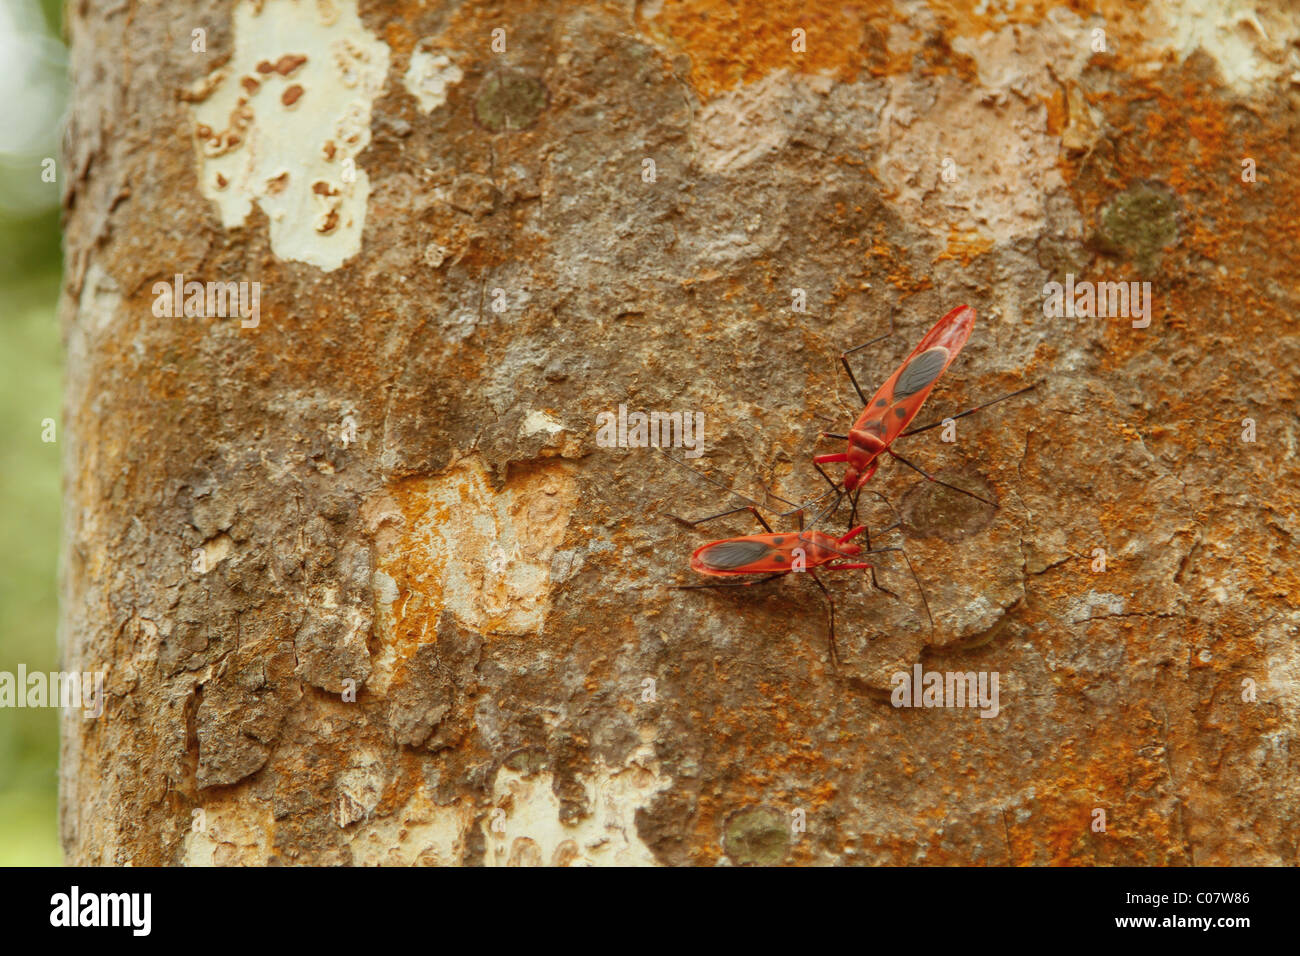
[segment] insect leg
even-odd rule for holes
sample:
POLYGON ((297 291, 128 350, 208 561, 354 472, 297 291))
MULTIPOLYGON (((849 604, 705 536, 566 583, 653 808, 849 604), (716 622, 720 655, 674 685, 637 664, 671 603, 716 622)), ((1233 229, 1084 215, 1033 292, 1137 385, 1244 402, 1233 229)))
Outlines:
MULTIPOLYGON (((670 513, 663 513, 678 521, 692 527, 715 519, 744 512, 750 512, 767 533, 773 533, 771 528, 755 506, 749 505, 695 520, 686 519, 670 513)), ((802 517, 802 509, 799 512, 802 517)))
POLYGON ((866 533, 867 545, 867 549, 870 550, 870 536, 869 531, 865 525, 852 528, 849 532, 837 539, 839 544, 844 544, 850 541, 859 534, 866 533))
MULTIPOLYGON (((874 565, 868 565, 871 572, 871 583, 874 588, 892 594, 888 589, 882 587, 878 582, 874 565)), ((872 549, 870 532, 866 525, 862 525, 862 530, 864 534, 865 547, 868 552, 872 549)), ((855 495, 854 506, 856 512, 856 497, 855 495)))
MULTIPOLYGON (((969 415, 1013 397, 1023 394, 1036 388, 1036 383, 1019 390, 1009 393, 987 402, 982 403, 955 415, 946 417, 953 420, 969 415)), ((946 419, 908 430, 899 435, 898 438, 905 437, 933 429, 942 425, 946 419)))
POLYGON ((771 574, 755 580, 698 584, 681 586, 674 586, 670 589, 682 590, 701 589, 712 589, 730 587, 746 587, 765 583, 785 575, 791 572, 782 571, 771 574))
POLYGON ((839 492, 839 487, 835 481, 814 461, 814 467, 827 483, 833 492, 839 492))
POLYGON ((976 494, 936 478, 928 473, 923 469, 899 455, 890 448, 888 450, 890 455, 912 469, 923 475, 926 479, 978 500, 995 508, 999 507, 995 503, 976 494))
MULTIPOLYGON (((900 547, 876 549, 871 553, 880 553, 888 551, 896 551, 901 553, 911 572, 918 587, 932 632, 934 627, 933 619, 924 590, 905 550, 900 547)), ((862 562, 840 564, 828 564, 824 566, 825 570, 844 570, 873 569, 873 564, 862 562)), ((898 600, 900 596, 892 591, 877 584, 873 581, 872 586, 898 600)))
MULTIPOLYGON (((690 473, 697 479, 713 485, 746 502, 751 506, 750 510, 756 507, 762 507, 782 517, 798 514, 802 514, 807 505, 801 505, 775 494, 764 487, 764 501, 760 502, 741 493, 725 484, 699 472, 661 449, 657 450, 670 461, 690 473), (769 498, 792 506, 791 510, 784 512, 777 512, 767 504, 769 498)), ((746 509, 738 508, 694 521, 667 513, 672 517, 688 525, 698 524, 715 518, 737 513, 746 509)), ((830 491, 814 499, 814 504, 821 501, 830 491)), ((832 487, 831 491, 838 490, 832 487)))
POLYGON ((720 513, 692 520, 671 513, 663 512, 666 516, 692 527, 720 518, 748 511, 754 512, 753 506, 743 506, 720 513))
MULTIPOLYGON (((866 562, 853 562, 841 564, 829 564, 825 566, 827 570, 849 570, 866 569, 871 571, 871 583, 873 588, 891 596, 897 600, 900 596, 891 590, 880 585, 876 579, 874 565, 866 562)), ((901 551, 901 548, 885 548, 871 550, 870 553, 880 553, 886 551, 901 551)))
POLYGON ((851 502, 850 525, 853 526, 857 521, 858 502, 861 492, 861 485, 853 493, 851 497, 851 502))
POLYGON ((829 654, 832 667, 837 670, 839 659, 835 641, 834 614, 835 605, 831 593, 813 570, 808 568, 808 573, 822 591, 828 603, 829 613, 829 654))
MULTIPOLYGON (((900 547, 896 550, 901 552, 917 585, 924 606, 927 612, 927 617, 930 623, 932 634, 934 629, 934 623, 925 591, 905 550, 900 547)), ((884 530, 901 529, 903 522, 898 510, 880 491, 874 491, 870 492, 882 500, 894 514, 896 519, 895 524, 884 530)))

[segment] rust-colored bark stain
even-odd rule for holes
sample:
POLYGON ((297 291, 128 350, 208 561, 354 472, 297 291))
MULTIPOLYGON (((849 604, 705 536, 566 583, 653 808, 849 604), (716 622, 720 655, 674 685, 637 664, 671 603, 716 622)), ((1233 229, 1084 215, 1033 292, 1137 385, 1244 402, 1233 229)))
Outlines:
POLYGON ((456 465, 437 478, 403 479, 367 507, 370 524, 378 529, 373 567, 391 580, 391 592, 378 599, 384 606, 385 632, 398 659, 405 659, 420 645, 437 641, 437 624, 445 611, 453 614, 461 625, 483 634, 526 634, 539 630, 549 603, 551 557, 564 534, 575 500, 570 468, 560 461, 542 462, 516 469, 500 493, 486 486, 479 463, 472 460, 456 465))
MULTIPOLYGON (((583 783, 652 747, 656 781, 617 834, 666 865, 1295 863, 1295 609, 1300 602, 1294 419, 1300 190, 1291 171, 1300 141, 1295 92, 1275 85, 1234 93, 1205 51, 1183 59, 1158 45, 1164 26, 1139 3, 820 3, 662 3, 567 3, 361 4, 362 19, 394 57, 361 162, 372 183, 361 252, 331 273, 273 256, 262 213, 227 231, 199 191, 183 104, 174 98, 212 65, 165 60, 154 75, 123 70, 108 13, 77 12, 73 45, 83 82, 70 155, 67 612, 71 666, 107 667, 110 719, 67 726, 63 826, 70 862, 243 863, 482 862, 497 855, 490 817, 538 812, 518 794, 492 797, 499 770, 550 775, 561 834, 598 816, 583 783), (917 419, 923 424, 1033 382, 1036 392, 958 422, 956 443, 926 431, 899 451, 944 478, 992 494, 1000 509, 944 498, 898 462, 885 462, 861 504, 876 547, 905 546, 935 617, 932 629, 908 566, 891 553, 874 557, 884 594, 860 571, 830 574, 842 668, 830 668, 822 592, 798 575, 752 588, 689 592, 688 554, 705 541, 757 530, 744 514, 689 530, 667 516, 712 514, 742 503, 648 449, 598 446, 595 416, 618 408, 705 413, 704 456, 686 464, 745 495, 806 501, 826 490, 809 463, 860 410, 837 356, 893 326, 895 335, 852 359, 865 388, 881 382, 937 318, 961 301, 977 309, 976 331, 917 419), (1001 240, 977 217, 931 229, 880 170, 891 127, 942 122, 914 104, 982 77, 981 38, 1056 30, 1054 18, 1105 27, 1109 46, 1067 75, 1060 64, 1030 63, 1027 123, 1061 145, 1044 163, 1059 179, 1021 234, 1001 240), (262 282, 262 322, 154 317, 150 287, 175 275, 262 282), (1092 281, 1151 281, 1152 323, 1045 316, 1042 287, 1069 274, 1092 281), (1000 674, 1000 712, 892 707, 892 677, 923 669, 1000 674), (399 82, 416 48, 447 55, 464 74, 430 114, 399 82), (707 107, 732 97, 754 118, 744 137, 772 145, 754 156, 709 141, 707 107), (84 81, 132 102, 112 136, 84 81), (222 821, 209 842, 190 835, 191 811, 210 806, 222 821), (226 552, 217 566, 196 573, 192 556, 217 541, 226 552), (94 269, 112 280, 99 294, 84 288, 94 269), (355 701, 335 686, 355 674, 355 701)), ((166 18, 138 22, 140 49, 164 48, 166 18)), ((996 113, 1020 95, 1002 90, 972 108, 996 113)), ((595 841, 555 858, 598 857, 595 841)))
POLYGON ((888 58, 883 35, 898 18, 889 4, 814 2, 792 9, 755 0, 728 3, 723 0, 667 0, 661 7, 638 5, 639 27, 674 49, 680 49, 691 58, 691 85, 703 96, 758 80, 775 71, 814 72, 852 80, 860 70, 888 58))

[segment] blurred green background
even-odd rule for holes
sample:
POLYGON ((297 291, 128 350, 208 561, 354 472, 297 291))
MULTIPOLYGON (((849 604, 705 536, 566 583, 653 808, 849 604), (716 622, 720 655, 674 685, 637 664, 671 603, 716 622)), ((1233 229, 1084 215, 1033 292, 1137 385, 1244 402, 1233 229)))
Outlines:
MULTIPOLYGON (((56 311, 62 264, 58 209, 64 180, 60 148, 66 99, 66 62, 59 0, 0 0, 0 575, 0 671, 16 672, 20 662, 30 671, 57 669, 57 580, 61 506, 60 442, 62 438, 61 389, 62 346, 56 311), (42 443, 42 419, 56 421, 56 442, 42 443), (42 181, 42 162, 54 158, 56 182, 42 181)), ((57 824, 58 710, 0 708, 0 865, 52 865, 62 863, 57 824)))

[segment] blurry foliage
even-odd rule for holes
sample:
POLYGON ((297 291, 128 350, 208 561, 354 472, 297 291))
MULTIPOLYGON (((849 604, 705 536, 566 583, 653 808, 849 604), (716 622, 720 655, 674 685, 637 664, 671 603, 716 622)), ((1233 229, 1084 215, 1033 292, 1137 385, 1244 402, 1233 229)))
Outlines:
MULTIPOLYGON (((57 575, 61 509, 61 340, 56 311, 62 265, 58 201, 63 187, 61 167, 58 182, 44 184, 43 208, 22 216, 0 210, 0 671, 16 672, 21 663, 31 671, 57 669, 57 575), (55 419, 58 441, 42 443, 41 421, 55 419)), ((58 709, 0 709, 0 865, 48 865, 61 863, 57 832, 58 709)), ((40 182, 40 155, 59 156, 57 141, 48 143, 39 155, 0 155, 0 193, 15 192, 40 182)), ((49 35, 60 37, 61 6, 58 0, 41 0, 49 35)), ((33 5, 14 0, 0 0, 5 13, 34 12, 33 5)))

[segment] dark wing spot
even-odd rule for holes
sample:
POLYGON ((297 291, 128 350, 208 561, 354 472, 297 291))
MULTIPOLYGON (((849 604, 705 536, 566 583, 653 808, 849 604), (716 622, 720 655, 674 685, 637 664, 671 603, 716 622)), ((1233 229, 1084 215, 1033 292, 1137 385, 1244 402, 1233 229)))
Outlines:
POLYGON ((879 399, 876 403, 876 407, 884 407, 888 404, 886 399, 879 399))
POLYGON ((766 556, 772 550, 765 542, 750 540, 733 539, 717 542, 700 553, 699 558, 708 567, 719 570, 732 570, 755 562, 766 556))
POLYGON ((918 355, 908 363, 899 377, 894 388, 893 398, 897 400, 918 392, 933 383, 942 370, 948 358, 948 349, 937 346, 918 355))
POLYGON ((906 418, 908 413, 908 410, 902 407, 896 407, 894 410, 897 417, 901 419, 906 418))
POLYGON ((773 559, 775 563, 780 564, 784 563, 784 556, 779 554, 775 555, 773 559))

